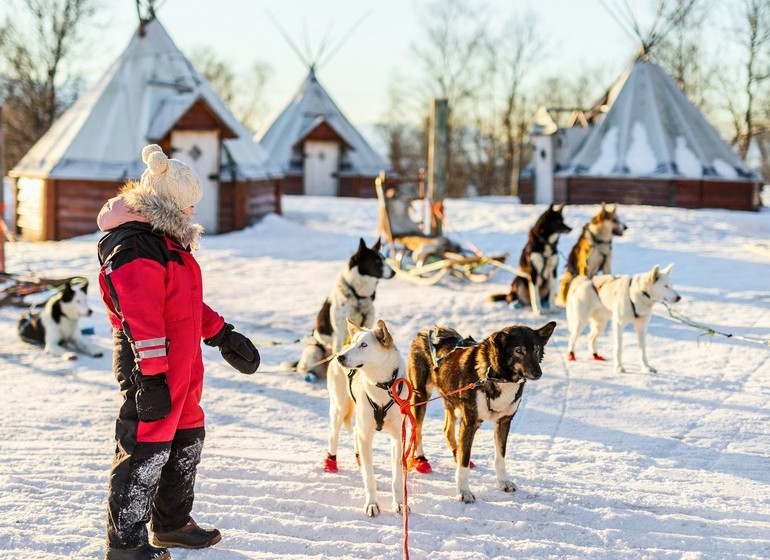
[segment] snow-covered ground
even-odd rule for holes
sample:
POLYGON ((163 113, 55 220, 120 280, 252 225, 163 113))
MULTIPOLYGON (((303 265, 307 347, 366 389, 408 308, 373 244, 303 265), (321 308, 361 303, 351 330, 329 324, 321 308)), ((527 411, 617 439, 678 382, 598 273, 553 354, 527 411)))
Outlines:
MULTIPOLYGON (((527 383, 523 404, 512 425, 506 465, 519 490, 510 495, 495 489, 491 425, 484 425, 476 438, 470 482, 478 501, 468 506, 455 500, 453 461, 443 442, 441 402, 430 403, 425 427, 426 449, 436 470, 430 475, 409 474, 410 552, 415 559, 553 558, 644 559, 770 558, 770 347, 717 336, 710 338, 690 327, 655 317, 648 337, 650 361, 660 373, 641 374, 633 332, 625 332, 627 374, 614 374, 609 364, 589 362, 585 338, 580 339, 577 363, 565 362, 566 330, 563 311, 558 310, 556 331, 547 348, 541 381, 527 383)), ((280 370, 280 362, 297 360, 302 345, 291 342, 309 332, 321 302, 361 236, 371 243, 375 233, 376 201, 285 196, 283 217, 271 216, 245 231, 206 238, 198 257, 204 270, 206 301, 261 346, 263 368, 253 376, 240 375, 223 362, 215 349, 205 348, 207 440, 197 482, 196 520, 222 530, 223 542, 205 551, 173 550, 174 559, 311 558, 401 558, 402 518, 388 510, 388 443, 384 434, 375 441, 375 466, 383 513, 373 520, 364 516, 361 478, 353 458, 351 438, 343 436, 339 453, 340 474, 323 473, 328 409, 325 387, 280 370)), ((114 446, 112 429, 121 396, 112 375, 110 357, 63 362, 17 340, 14 327, 22 309, 0 307, 0 559, 98 558, 103 555, 107 478, 114 446)), ((634 273, 674 261, 674 285, 683 296, 679 311, 720 331, 763 340, 770 340, 770 210, 753 213, 621 206, 620 212, 630 229, 614 246, 614 273, 634 273)), ((546 320, 484 300, 488 294, 507 290, 512 274, 504 270, 482 285, 450 280, 427 288, 396 279, 381 282, 375 303, 404 355, 419 328, 444 323, 479 338, 512 323, 540 326, 546 320)), ((529 229, 544 207, 519 205, 505 198, 446 201, 453 239, 469 240, 486 252, 509 251, 515 265, 529 229)), ((96 281, 96 234, 62 242, 7 245, 7 270, 44 272, 53 277, 83 274, 96 281)), ((110 332, 98 294, 92 289, 93 317, 82 324, 96 329, 91 339, 109 350, 110 332)), ((575 206, 564 209, 572 231, 559 245, 565 255, 596 206, 575 206)), ((599 340, 605 355, 612 350, 607 333, 599 340)))

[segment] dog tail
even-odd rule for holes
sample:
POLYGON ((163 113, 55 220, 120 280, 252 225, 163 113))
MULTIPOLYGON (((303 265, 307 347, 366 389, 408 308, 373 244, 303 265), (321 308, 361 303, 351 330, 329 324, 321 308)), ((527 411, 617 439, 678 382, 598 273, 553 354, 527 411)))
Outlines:
POLYGON ((283 361, 279 366, 283 371, 294 372, 296 373, 299 362, 297 361, 292 362, 288 361, 283 361))
POLYGON ((502 294, 495 294, 488 296, 486 301, 491 302, 496 302, 505 301, 510 303, 516 300, 516 294, 513 292, 502 294))
POLYGON ((555 305, 562 307, 566 307, 567 297, 569 290, 571 284, 574 277, 568 268, 562 278, 559 289, 554 299, 555 305))

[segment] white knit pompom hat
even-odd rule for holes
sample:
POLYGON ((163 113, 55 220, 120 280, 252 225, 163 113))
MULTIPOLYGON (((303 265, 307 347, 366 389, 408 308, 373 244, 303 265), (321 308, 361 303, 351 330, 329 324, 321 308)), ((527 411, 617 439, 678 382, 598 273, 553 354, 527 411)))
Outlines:
POLYGON ((169 159, 162 151, 161 147, 156 144, 152 144, 144 147, 142 151, 142 159, 147 166, 141 178, 140 183, 142 189, 171 201, 181 210, 191 207, 198 203, 202 197, 202 190, 198 176, 195 171, 182 161, 175 159, 169 159))

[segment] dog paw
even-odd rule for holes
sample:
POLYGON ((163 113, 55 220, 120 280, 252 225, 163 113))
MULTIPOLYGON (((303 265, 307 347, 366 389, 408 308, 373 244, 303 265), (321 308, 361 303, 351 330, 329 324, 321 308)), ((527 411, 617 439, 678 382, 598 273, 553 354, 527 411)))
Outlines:
POLYGON ((91 356, 96 358, 101 357, 104 355, 102 351, 96 351, 92 353, 91 352, 91 356))
POLYGON ((69 361, 77 360, 77 354, 73 352, 67 352, 61 355, 62 359, 69 361))
POLYGON ((317 375, 313 372, 309 372, 304 376, 304 380, 309 383, 315 383, 318 379, 317 375))
MULTIPOLYGON (((403 514, 405 510, 404 505, 405 504, 401 503, 394 501, 392 505, 392 508, 395 512, 403 514)), ((406 512, 411 512, 411 509, 408 507, 406 507, 406 512)))
POLYGON ((657 369, 648 365, 646 366, 642 366, 642 370, 643 372, 648 374, 652 373, 653 374, 658 373, 657 369))
POLYGON ((516 485, 512 481, 508 480, 498 480, 498 485, 501 490, 505 492, 515 492, 517 489, 516 485))
POLYGON ((617 373, 626 373, 626 372, 625 368, 621 365, 619 365, 615 367, 616 374, 617 373))
POLYGON ((473 493, 469 490, 461 490, 457 496, 459 501, 466 503, 475 503, 475 497, 473 493))
POLYGON ((368 517, 376 517, 380 512, 380 508, 378 504, 376 503, 370 503, 365 505, 365 512, 368 517))
POLYGON ((418 472, 424 474, 429 474, 432 472, 432 468, 430 464, 427 459, 423 455, 418 457, 413 457, 410 462, 409 466, 418 472))

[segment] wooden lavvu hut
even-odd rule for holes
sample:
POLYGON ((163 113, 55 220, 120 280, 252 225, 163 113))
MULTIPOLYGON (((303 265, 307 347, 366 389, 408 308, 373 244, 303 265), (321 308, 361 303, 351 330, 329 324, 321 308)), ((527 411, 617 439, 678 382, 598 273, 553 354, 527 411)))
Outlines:
POLYGON ((605 111, 592 126, 584 119, 572 129, 559 127, 557 123, 542 123, 548 113, 540 112, 540 121, 531 134, 534 146, 533 175, 531 182, 522 177, 521 197, 523 202, 589 204, 601 201, 690 208, 719 208, 739 210, 757 210, 760 205, 761 179, 744 163, 659 65, 642 56, 629 68, 597 106, 604 105, 605 111))
POLYGON ((381 171, 391 168, 345 116, 319 81, 311 63, 309 74, 289 103, 262 136, 258 143, 268 152, 271 162, 280 168, 282 193, 299 195, 370 197, 375 196, 374 181, 381 171))
POLYGON ((8 174, 15 182, 17 232, 30 240, 57 240, 94 232, 96 215, 104 202, 115 194, 126 180, 140 178, 145 166, 141 159, 141 149, 148 143, 158 143, 166 153, 191 165, 200 175, 204 196, 196 211, 196 218, 208 233, 221 233, 243 228, 266 213, 281 212, 281 195, 278 174, 270 169, 267 154, 252 138, 252 133, 234 117, 206 80, 195 69, 175 44, 157 19, 151 18, 142 22, 125 50, 93 89, 77 100, 8 174))

